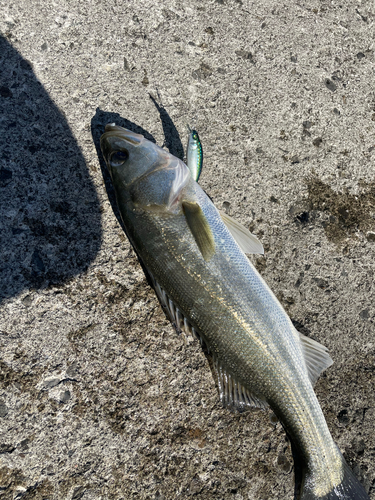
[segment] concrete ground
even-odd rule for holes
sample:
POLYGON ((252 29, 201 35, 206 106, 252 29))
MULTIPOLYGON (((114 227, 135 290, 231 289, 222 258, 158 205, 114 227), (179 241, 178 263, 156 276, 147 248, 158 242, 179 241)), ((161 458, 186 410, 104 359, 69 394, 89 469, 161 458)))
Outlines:
POLYGON ((178 337, 164 315, 121 228, 107 174, 95 149, 106 122, 114 120, 140 131, 181 157, 187 140, 186 122, 200 131, 205 157, 200 183, 219 208, 224 208, 257 235, 265 247, 265 257, 250 257, 301 332, 328 346, 334 363, 320 379, 315 389, 334 439, 373 500, 375 496, 375 351, 374 330, 375 178, 374 3, 367 0, 292 0, 288 2, 235 0, 142 2, 110 0, 104 2, 0 0, 0 253, 0 499, 123 500, 133 499, 266 500, 293 499, 294 477, 290 448, 281 426, 270 421, 269 412, 232 413, 221 407, 206 358, 195 341, 178 337))

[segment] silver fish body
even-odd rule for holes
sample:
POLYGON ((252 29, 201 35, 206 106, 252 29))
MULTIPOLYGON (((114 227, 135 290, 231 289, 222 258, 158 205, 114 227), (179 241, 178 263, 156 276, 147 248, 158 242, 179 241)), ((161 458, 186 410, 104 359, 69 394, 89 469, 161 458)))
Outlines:
POLYGON ((206 344, 213 358, 222 401, 241 408, 249 405, 270 406, 282 423, 300 458, 303 470, 301 499, 368 499, 364 489, 354 477, 331 436, 312 386, 321 371, 332 362, 323 346, 299 334, 275 296, 238 246, 212 202, 191 176, 185 164, 141 136, 110 124, 101 139, 102 151, 111 175, 121 216, 129 237, 139 256, 154 280, 156 291, 177 327, 192 329, 206 344))

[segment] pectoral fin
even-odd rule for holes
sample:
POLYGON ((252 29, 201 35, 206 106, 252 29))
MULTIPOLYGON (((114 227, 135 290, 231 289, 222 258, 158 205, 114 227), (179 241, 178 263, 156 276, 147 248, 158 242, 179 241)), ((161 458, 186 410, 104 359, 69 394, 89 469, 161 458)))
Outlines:
POLYGON ((264 249, 262 244, 257 238, 257 237, 250 233, 250 231, 240 223, 232 218, 223 211, 219 211, 221 216, 222 220, 241 249, 245 254, 264 254, 264 249))
POLYGON ((182 204, 183 211, 190 230, 193 236, 204 259, 204 260, 209 261, 212 257, 215 251, 215 244, 212 232, 208 222, 199 204, 192 202, 184 201, 182 204))

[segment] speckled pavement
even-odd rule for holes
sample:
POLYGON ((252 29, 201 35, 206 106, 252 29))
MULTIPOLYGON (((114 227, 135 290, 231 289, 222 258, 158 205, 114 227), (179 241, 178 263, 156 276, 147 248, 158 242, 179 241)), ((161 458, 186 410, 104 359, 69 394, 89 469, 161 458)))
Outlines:
POLYGON ((375 179, 374 2, 295 0, 286 2, 234 0, 141 2, 109 0, 105 2, 0 0, 0 499, 80 500, 171 500, 177 498, 207 500, 293 500, 294 474, 290 449, 281 426, 272 422, 268 412, 232 413, 221 407, 207 360, 195 340, 179 337, 166 319, 120 224, 109 179, 97 150, 98 139, 108 121, 126 124, 182 158, 187 139, 186 122, 198 129, 206 154, 200 183, 216 204, 256 233, 266 249, 264 257, 250 257, 301 332, 328 346, 334 363, 317 382, 316 391, 332 435, 369 494, 375 500, 375 350, 374 331, 375 179))

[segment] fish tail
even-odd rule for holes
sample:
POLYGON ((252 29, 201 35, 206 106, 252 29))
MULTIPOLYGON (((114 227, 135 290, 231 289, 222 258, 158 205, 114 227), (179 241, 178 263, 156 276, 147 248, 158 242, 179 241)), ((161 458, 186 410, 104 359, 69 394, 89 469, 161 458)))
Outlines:
POLYGON ((304 469, 302 473, 302 478, 301 493, 300 500, 369 500, 369 497, 363 486, 355 476, 343 457, 341 455, 342 461, 342 479, 340 483, 332 487, 330 491, 318 492, 323 490, 321 490, 318 477, 308 469, 304 469))

